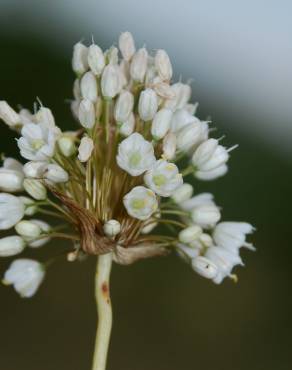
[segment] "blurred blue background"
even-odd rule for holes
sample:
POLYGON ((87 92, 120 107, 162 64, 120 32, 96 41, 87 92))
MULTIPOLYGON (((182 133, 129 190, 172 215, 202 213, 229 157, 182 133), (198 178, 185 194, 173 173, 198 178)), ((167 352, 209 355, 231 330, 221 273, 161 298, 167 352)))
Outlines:
MULTIPOLYGON (((243 253, 246 268, 238 270, 239 284, 226 281, 222 286, 215 286, 195 274, 174 256, 140 263, 129 268, 114 267, 112 288, 115 322, 108 369, 147 370, 203 369, 208 370, 291 370, 291 269, 292 247, 291 242, 292 118, 292 2, 283 0, 247 1, 149 0, 145 2, 130 1, 56 0, 47 1, 25 0, 0 0, 0 100, 5 99, 15 107, 19 104, 31 109, 37 96, 52 109, 59 125, 65 129, 74 126, 67 101, 72 95, 71 53, 73 44, 81 39, 90 42, 92 36, 101 47, 106 48, 117 41, 120 31, 132 31, 138 45, 146 44, 149 49, 166 48, 171 58, 177 78, 192 79, 193 100, 200 102, 198 114, 201 119, 210 115, 217 129, 216 137, 226 134, 225 145, 239 143, 239 148, 232 153, 229 175, 213 183, 194 183, 197 191, 207 190, 214 192, 218 204, 223 206, 223 219, 249 221, 258 228, 253 240, 259 250, 255 253, 243 253)), ((29 301, 20 300, 11 289, 0 287, 1 312, 0 370, 50 370, 55 369, 86 370, 90 368, 95 329, 95 312, 93 296, 94 258, 81 264, 69 264, 61 261, 52 266, 45 282, 37 296, 29 301)), ((0 125, 1 151, 16 156, 14 136, 4 125, 0 125)), ((62 245, 57 244, 45 248, 48 256, 62 245)), ((1 275, 10 261, 0 260, 1 275)), ((34 257, 43 256, 43 251, 30 253, 34 257)))

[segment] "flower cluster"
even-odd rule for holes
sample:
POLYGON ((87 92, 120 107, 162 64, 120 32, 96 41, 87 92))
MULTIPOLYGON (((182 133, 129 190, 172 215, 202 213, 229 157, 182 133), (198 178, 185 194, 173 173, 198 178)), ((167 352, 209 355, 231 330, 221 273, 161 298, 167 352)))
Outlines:
MULTIPOLYGON (((199 180, 212 180, 226 174, 230 150, 221 145, 218 139, 210 138, 209 122, 196 117, 197 104, 190 103, 191 87, 184 82, 171 83, 173 71, 170 59, 165 49, 150 53, 144 47, 137 50, 132 36, 128 31, 120 35, 119 48, 113 47, 103 52, 99 46, 93 43, 88 47, 81 43, 74 45, 72 64, 76 77, 73 88, 74 99, 71 104, 73 114, 80 124, 78 131, 63 132, 57 127, 52 112, 41 104, 35 112, 23 109, 16 113, 5 101, 0 101, 0 118, 20 136, 16 141, 25 165, 12 158, 4 158, 0 173, 0 230, 15 230, 0 240, 0 256, 7 257, 22 253, 27 248, 40 248, 54 238, 63 238, 70 241, 70 249, 63 252, 69 261, 81 261, 85 255, 98 255, 112 253, 115 263, 128 264, 147 257, 166 255, 173 249, 201 275, 219 284, 226 276, 236 278, 231 272, 234 266, 242 263, 239 253, 241 247, 253 248, 246 240, 246 235, 253 231, 251 224, 238 222, 221 222, 221 213, 211 194, 205 193, 193 196, 193 186, 183 182, 183 178, 193 176, 199 180), (44 215, 47 221, 52 218, 53 224, 34 217, 44 215), (164 225, 167 232, 161 233, 159 226, 164 225), (56 225, 55 219, 62 220, 56 225)), ((31 297, 43 280, 47 264, 23 258, 14 261, 6 272, 3 280, 4 284, 12 284, 23 297, 31 297)))

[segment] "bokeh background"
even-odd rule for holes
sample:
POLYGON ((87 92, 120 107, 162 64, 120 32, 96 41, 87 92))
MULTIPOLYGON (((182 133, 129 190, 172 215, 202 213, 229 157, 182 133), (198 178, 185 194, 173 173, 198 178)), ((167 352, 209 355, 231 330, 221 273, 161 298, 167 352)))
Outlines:
MULTIPOLYGON (((193 79, 193 100, 200 102, 198 114, 201 119, 210 115, 217 128, 216 137, 226 134, 225 145, 239 143, 239 149, 233 152, 228 176, 211 183, 195 183, 196 191, 207 190, 214 192, 218 204, 223 206, 223 219, 248 221, 256 226, 257 231, 252 238, 257 248, 257 253, 242 252, 246 267, 238 269, 239 281, 237 285, 228 280, 218 287, 198 276, 175 256, 143 262, 128 268, 114 266, 112 278, 112 293, 114 308, 114 326, 108 369, 147 370, 191 370, 195 369, 214 370, 291 370, 291 355, 292 303, 291 294, 292 222, 292 198, 291 194, 292 174, 292 40, 291 2, 282 0, 211 1, 207 0, 149 0, 145 2, 100 0, 0 0, 0 99, 8 100, 15 108, 18 104, 31 109, 37 97, 54 112, 58 125, 66 129, 74 125, 67 100, 71 98, 73 75, 70 64, 72 45, 81 39, 90 42, 92 36, 100 46, 107 47, 116 41, 121 31, 129 30, 134 34, 138 45, 146 44, 149 49, 165 48, 171 57, 177 78, 193 79)), ((93 292, 94 257, 81 264, 71 264, 61 260, 52 266, 38 294, 32 300, 21 300, 12 289, 0 286, 0 370, 90 370, 96 322, 93 292)), ((13 133, 0 124, 1 152, 17 156, 13 133)), ((35 258, 47 258, 63 245, 52 244, 43 251, 27 254, 35 258)), ((10 261, 0 260, 0 274, 4 272, 10 261)))

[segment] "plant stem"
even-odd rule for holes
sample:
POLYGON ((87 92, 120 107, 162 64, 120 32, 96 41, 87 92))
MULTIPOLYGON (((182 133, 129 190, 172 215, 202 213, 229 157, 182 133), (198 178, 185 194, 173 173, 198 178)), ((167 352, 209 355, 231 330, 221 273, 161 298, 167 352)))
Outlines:
POLYGON ((110 289, 109 285, 110 281, 110 275, 112 263, 112 253, 107 253, 109 254, 102 255, 98 257, 95 279, 95 294, 98 316, 98 321, 94 354, 93 365, 92 370, 105 370, 108 350, 110 339, 112 324, 112 311, 110 295, 110 289))

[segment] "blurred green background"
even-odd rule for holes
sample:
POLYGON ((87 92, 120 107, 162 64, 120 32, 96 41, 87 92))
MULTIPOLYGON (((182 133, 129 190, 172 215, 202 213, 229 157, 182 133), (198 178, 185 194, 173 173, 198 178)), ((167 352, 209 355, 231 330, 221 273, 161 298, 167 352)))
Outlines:
MULTIPOLYGON (((244 135, 238 127, 246 125, 255 126, 263 122, 252 122, 249 112, 239 114, 235 123, 229 116, 233 106, 220 95, 211 98, 202 83, 194 88, 194 100, 200 102, 199 117, 204 118, 210 114, 217 129, 216 137, 226 134, 225 145, 239 143, 239 148, 232 153, 229 175, 212 183, 195 183, 196 191, 213 191, 217 203, 223 206, 223 219, 249 221, 258 229, 251 239, 258 249, 256 253, 242 252, 246 267, 237 269, 239 280, 238 285, 226 280, 222 285, 217 286, 200 277, 175 256, 142 262, 128 268, 114 266, 112 277, 112 295, 114 311, 114 326, 108 370, 122 369, 133 370, 191 370, 195 369, 214 370, 291 370, 291 337, 292 321, 291 276, 292 240, 291 205, 292 163, 291 156, 281 154, 273 147, 265 144, 259 135, 244 135)), ((82 263, 67 263, 61 260, 52 265, 38 294, 32 300, 21 300, 11 288, 0 286, 0 370, 68 370, 88 370, 91 366, 96 320, 93 292, 93 276, 96 262, 93 257, 82 263)), ((19 104, 31 109, 37 97, 54 112, 58 124, 62 129, 75 127, 67 101, 72 96, 71 47, 77 40, 74 36, 67 38, 62 51, 39 34, 40 24, 13 35, 0 26, 0 97, 15 107, 19 104)), ((8 155, 17 156, 14 134, 0 124, 1 151, 8 155)), ((30 252, 28 256, 44 259, 64 246, 52 243, 43 250, 30 252)), ((105 48, 108 38, 101 33, 95 36, 95 41, 105 48)), ((1 276, 11 261, 3 258, 0 262, 1 276)), ((190 78, 198 74, 195 64, 190 78)))

